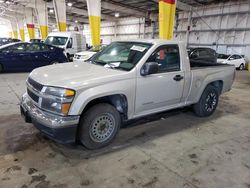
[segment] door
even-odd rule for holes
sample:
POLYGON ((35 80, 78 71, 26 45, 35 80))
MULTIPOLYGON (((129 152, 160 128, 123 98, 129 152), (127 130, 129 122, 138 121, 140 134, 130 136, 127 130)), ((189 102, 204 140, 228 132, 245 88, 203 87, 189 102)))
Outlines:
POLYGON ((66 50, 67 48, 67 53, 71 54, 69 55, 71 56, 75 54, 75 50, 76 50, 74 45, 75 45, 72 38, 69 38, 68 42, 67 43, 66 50))
POLYGON ((44 44, 36 43, 35 44, 31 44, 29 50, 31 52, 33 61, 32 62, 32 67, 33 69, 44 66, 49 65, 53 62, 53 58, 54 58, 50 51, 48 46, 44 44))
POLYGON ((138 75, 137 80, 136 100, 135 107, 135 111, 136 115, 141 114, 146 114, 151 112, 149 111, 160 111, 168 108, 171 106, 177 105, 181 100, 183 91, 184 83, 184 72, 181 70, 180 61, 179 49, 177 45, 165 45, 158 48, 149 58, 146 62, 157 62, 159 66, 159 70, 158 73, 145 76, 138 75))
POLYGON ((238 65, 237 65, 239 61, 239 59, 237 59, 237 55, 233 55, 231 56, 230 56, 227 62, 228 64, 233 65, 236 67, 238 67, 238 65))
POLYGON ((7 53, 8 59, 9 70, 14 71, 27 71, 31 70, 29 69, 31 65, 31 59, 27 50, 27 45, 29 44, 23 43, 19 43, 14 45, 10 48, 10 50, 8 54, 7 53))

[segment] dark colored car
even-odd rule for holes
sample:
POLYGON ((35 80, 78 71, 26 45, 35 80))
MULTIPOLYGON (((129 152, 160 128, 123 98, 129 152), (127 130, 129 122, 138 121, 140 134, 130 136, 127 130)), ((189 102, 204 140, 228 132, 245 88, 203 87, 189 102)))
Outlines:
POLYGON ((19 39, 5 38, 0 38, 0 46, 5 45, 7 44, 16 42, 20 42, 20 40, 19 39))
POLYGON ((32 43, 21 42, 17 43, 14 43, 6 45, 0 47, 0 72, 28 71, 32 71, 34 69, 39 67, 58 63, 62 63, 67 62, 67 58, 63 49, 49 45, 48 45, 41 43, 32 43))
POLYGON ((188 48, 189 59, 190 57, 190 62, 193 63, 197 62, 206 64, 217 63, 217 55, 216 51, 210 48, 190 48, 189 50, 188 48))

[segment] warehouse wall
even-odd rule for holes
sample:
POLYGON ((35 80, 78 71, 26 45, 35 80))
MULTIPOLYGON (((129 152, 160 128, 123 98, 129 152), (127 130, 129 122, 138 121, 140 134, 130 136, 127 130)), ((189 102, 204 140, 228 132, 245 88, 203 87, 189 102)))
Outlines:
MULTIPOLYGON (((250 61, 250 0, 241 0, 239 1, 230 1, 226 3, 221 3, 214 5, 199 7, 199 10, 193 10, 191 29, 189 41, 190 46, 194 47, 199 46, 209 47, 215 49, 219 53, 231 54, 235 53, 243 55, 250 61)), ((151 19, 156 21, 154 23, 144 24, 146 19, 132 18, 125 18, 119 19, 117 23, 111 22, 102 22, 101 27, 101 37, 105 45, 113 41, 119 39, 155 38, 158 38, 158 24, 157 20, 158 16, 156 13, 155 15, 151 15, 151 19)), ((188 12, 178 12, 175 24, 175 33, 174 38, 177 40, 182 40, 186 41, 186 33, 188 22, 188 12)), ((84 25, 84 34, 86 34, 89 43, 91 43, 90 34, 88 25, 84 25)))
MULTIPOLYGON (((191 31, 189 41, 190 46, 205 46, 214 48, 219 53, 231 54, 234 53, 245 55, 248 60, 250 60, 250 0, 246 1, 233 1, 199 8, 199 10, 194 10, 192 17, 191 31)), ((180 12, 176 20, 176 28, 175 35, 176 39, 181 40, 186 40, 186 33, 188 22, 188 12, 180 12)))
MULTIPOLYGON (((107 44, 115 40, 132 39, 145 38, 149 38, 148 34, 149 34, 148 30, 150 30, 150 27, 145 24, 145 19, 143 18, 137 18, 131 17, 129 18, 122 18, 120 19, 116 22, 102 22, 101 25, 101 38, 103 42, 103 44, 107 44)), ((91 35, 88 24, 87 24, 85 25, 84 26, 83 33, 86 35, 87 39, 87 43, 91 43, 91 35)))

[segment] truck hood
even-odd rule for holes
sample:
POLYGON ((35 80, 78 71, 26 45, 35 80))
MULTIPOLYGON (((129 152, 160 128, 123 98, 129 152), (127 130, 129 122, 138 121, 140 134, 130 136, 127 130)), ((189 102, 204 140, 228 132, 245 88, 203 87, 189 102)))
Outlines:
POLYGON ((87 56, 91 56, 95 54, 96 54, 96 52, 88 51, 82 51, 84 52, 80 52, 76 53, 76 55, 85 56, 86 55, 87 56))
POLYGON ((59 87, 75 89, 79 89, 87 87, 92 87, 95 85, 99 85, 108 82, 116 81, 120 79, 125 79, 129 72, 107 68, 100 65, 96 65, 88 63, 78 64, 80 63, 65 63, 63 64, 59 64, 42 67, 35 70, 31 72, 30 77, 37 82, 43 85, 59 87))

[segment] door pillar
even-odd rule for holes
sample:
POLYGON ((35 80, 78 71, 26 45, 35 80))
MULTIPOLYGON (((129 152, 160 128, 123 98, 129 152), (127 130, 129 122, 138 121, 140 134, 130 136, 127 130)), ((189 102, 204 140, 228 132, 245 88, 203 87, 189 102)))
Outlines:
POLYGON ((101 0, 87 0, 88 13, 89 19, 90 28, 91 32, 92 40, 92 45, 95 46, 99 46, 100 44, 100 32, 101 14, 101 0))
POLYGON ((161 39, 165 39, 170 40, 173 38, 174 25, 176 6, 176 0, 159 0, 159 36, 161 39))

